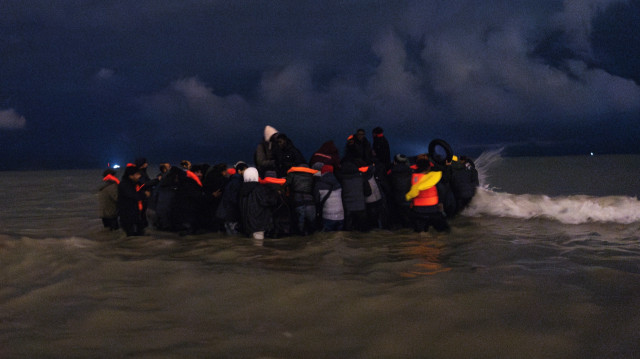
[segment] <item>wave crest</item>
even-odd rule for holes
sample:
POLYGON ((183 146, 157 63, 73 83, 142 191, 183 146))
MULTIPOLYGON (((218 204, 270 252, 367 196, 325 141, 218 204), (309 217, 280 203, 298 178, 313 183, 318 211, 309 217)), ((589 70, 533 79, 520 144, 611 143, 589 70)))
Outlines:
POLYGON ((640 201, 635 197, 615 196, 598 197, 582 195, 551 197, 544 195, 538 195, 524 194, 520 195, 496 192, 486 188, 478 188, 476 195, 469 207, 463 213, 470 216, 481 216, 485 215, 503 217, 528 219, 533 218, 546 218, 555 220, 568 224, 578 224, 592 222, 609 222, 625 224, 640 222, 640 201))

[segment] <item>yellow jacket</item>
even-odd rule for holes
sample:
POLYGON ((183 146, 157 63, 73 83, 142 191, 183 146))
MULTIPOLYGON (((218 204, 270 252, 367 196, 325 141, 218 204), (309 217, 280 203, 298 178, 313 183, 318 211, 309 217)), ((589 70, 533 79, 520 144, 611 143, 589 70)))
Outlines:
POLYGON ((420 192, 428 189, 434 186, 441 180, 442 176, 442 172, 438 171, 431 171, 424 175, 419 179, 417 183, 413 184, 409 192, 405 193, 405 200, 409 201, 418 196, 420 192))

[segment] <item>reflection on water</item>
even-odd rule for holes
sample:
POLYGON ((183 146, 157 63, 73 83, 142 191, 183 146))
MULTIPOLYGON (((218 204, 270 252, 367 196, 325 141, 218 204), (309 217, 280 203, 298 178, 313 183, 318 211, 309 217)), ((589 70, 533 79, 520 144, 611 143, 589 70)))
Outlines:
POLYGON ((249 239, 212 234, 187 237, 152 231, 147 237, 127 238, 120 233, 95 232, 88 238, 31 239, 27 237, 0 237, 0 357, 266 357, 281 358, 322 357, 359 358, 382 357, 510 358, 521 357, 544 358, 635 357, 640 349, 640 280, 638 226, 589 225, 569 226, 542 220, 477 219, 457 218, 452 234, 417 234, 410 232, 334 233, 267 241, 264 247, 254 247, 249 239))

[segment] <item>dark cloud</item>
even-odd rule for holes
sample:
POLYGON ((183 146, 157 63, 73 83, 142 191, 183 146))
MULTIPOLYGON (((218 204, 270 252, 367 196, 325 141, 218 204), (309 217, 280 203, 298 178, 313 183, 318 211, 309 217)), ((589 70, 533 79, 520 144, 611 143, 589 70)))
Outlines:
POLYGON ((423 152, 431 138, 445 138, 461 151, 475 152, 496 146, 506 146, 514 154, 580 153, 584 148, 598 146, 605 152, 640 152, 640 145, 628 139, 637 134, 634 124, 640 116, 639 0, 536 1, 526 0, 393 1, 197 1, 25 1, 6 0, 0 15, 0 45, 3 55, 0 77, 0 134, 10 151, 6 163, 27 162, 42 155, 64 158, 73 150, 73 163, 105 162, 113 157, 129 158, 141 155, 161 160, 193 156, 208 161, 249 159, 266 123, 288 134, 307 155, 328 138, 340 144, 355 128, 383 126, 395 152, 423 152))
POLYGON ((640 34, 637 30, 640 25, 640 0, 616 3, 603 10, 601 14, 594 19, 592 32, 590 37, 595 58, 598 64, 614 75, 632 79, 640 86, 640 61, 636 60, 640 58, 640 34))

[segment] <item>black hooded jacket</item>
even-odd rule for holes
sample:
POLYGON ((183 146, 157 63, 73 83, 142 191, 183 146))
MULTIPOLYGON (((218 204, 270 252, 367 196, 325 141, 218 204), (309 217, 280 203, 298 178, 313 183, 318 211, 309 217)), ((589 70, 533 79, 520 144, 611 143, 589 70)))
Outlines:
POLYGON ((283 134, 279 134, 278 140, 284 140, 284 146, 282 147, 276 146, 274 153, 277 175, 280 178, 285 177, 289 169, 294 166, 301 164, 306 163, 304 157, 300 151, 294 146, 292 141, 287 137, 283 134))
POLYGON ((137 183, 133 182, 127 175, 123 176, 119 185, 118 186, 118 213, 122 222, 125 223, 138 223, 142 221, 141 212, 139 206, 139 202, 145 198, 144 192, 138 191, 137 188, 137 183))
POLYGON ((394 204, 402 206, 409 206, 410 203, 405 200, 405 195, 411 188, 411 178, 413 172, 409 165, 402 163, 394 163, 390 169, 389 178, 391 190, 391 196, 394 204))
POLYGON ((250 235, 256 232, 266 231, 272 228, 273 222, 272 208, 277 204, 278 198, 277 193, 269 187, 256 182, 244 182, 240 189, 240 207, 242 215, 242 230, 245 234, 250 235))

